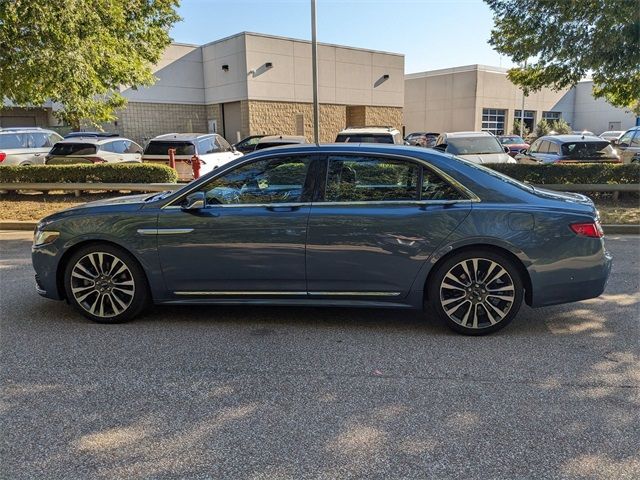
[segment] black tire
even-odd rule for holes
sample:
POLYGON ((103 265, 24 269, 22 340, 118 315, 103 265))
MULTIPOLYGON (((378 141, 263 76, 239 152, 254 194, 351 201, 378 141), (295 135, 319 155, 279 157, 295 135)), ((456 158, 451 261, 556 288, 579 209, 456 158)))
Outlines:
POLYGON ((464 251, 453 255, 439 264, 430 279, 427 292, 429 310, 435 313, 436 317, 454 331, 467 335, 484 335, 500 330, 510 323, 519 311, 524 295, 524 289, 520 271, 511 259, 506 256, 491 250, 479 249, 464 251))
POLYGON ((133 256, 124 250, 109 244, 101 243, 93 243, 81 248, 72 254, 65 265, 64 278, 64 286, 68 301, 85 317, 97 323, 115 324, 130 321, 142 312, 147 305, 150 297, 148 286, 144 272, 133 256), (100 265, 100 271, 96 269, 96 264, 100 265))

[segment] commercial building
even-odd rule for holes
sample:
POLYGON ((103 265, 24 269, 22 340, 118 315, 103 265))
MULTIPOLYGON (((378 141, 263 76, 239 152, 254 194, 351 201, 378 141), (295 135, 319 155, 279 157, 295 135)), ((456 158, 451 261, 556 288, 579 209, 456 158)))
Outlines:
POLYGON ((542 119, 553 120, 561 118, 571 125, 574 130, 588 130, 598 134, 607 130, 625 130, 636 124, 634 114, 612 106, 603 99, 595 99, 592 94, 593 81, 580 81, 574 88, 557 91, 546 88, 525 97, 523 109, 523 91, 507 79, 507 69, 482 65, 466 66, 405 75, 404 125, 407 133, 417 131, 430 131, 439 132, 484 130, 499 134, 512 132, 515 119, 521 118, 521 110, 524 110, 524 122, 530 130, 542 119))
MULTIPOLYGON (((175 43, 170 45, 154 69, 157 80, 153 86, 122 90, 123 95, 128 98, 128 106, 119 113, 117 121, 104 127, 141 142, 160 134, 171 132, 219 132, 232 142, 251 134, 277 134, 313 136, 312 77, 311 44, 307 41, 245 32, 200 46, 175 43)), ((404 98, 404 55, 325 44, 318 44, 321 141, 332 142, 340 130, 350 125, 388 125, 401 129, 404 98)), ((53 120, 50 106, 43 108, 6 110, 1 112, 0 126, 28 125, 49 126, 53 120)))

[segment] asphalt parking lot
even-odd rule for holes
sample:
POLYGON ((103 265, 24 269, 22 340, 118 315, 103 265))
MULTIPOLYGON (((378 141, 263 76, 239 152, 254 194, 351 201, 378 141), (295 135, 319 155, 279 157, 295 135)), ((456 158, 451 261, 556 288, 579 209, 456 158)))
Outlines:
POLYGON ((180 478, 208 479, 487 478, 640 478, 640 238, 631 235, 607 238, 616 263, 608 289, 601 298, 575 304, 534 310, 524 307, 512 325, 490 337, 472 338, 456 335, 416 313, 403 311, 296 308, 157 308, 134 323, 110 326, 88 323, 63 303, 40 298, 33 289, 29 233, 0 233, 0 374, 1 378, 0 477, 13 480, 38 478, 157 479, 180 478))

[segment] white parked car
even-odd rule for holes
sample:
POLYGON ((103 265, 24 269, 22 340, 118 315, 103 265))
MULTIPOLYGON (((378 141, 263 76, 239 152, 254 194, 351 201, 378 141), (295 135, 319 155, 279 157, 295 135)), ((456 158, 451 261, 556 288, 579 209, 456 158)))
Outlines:
POLYGON ((120 137, 110 137, 106 138, 100 137, 90 136, 88 137, 76 137, 65 139, 55 144, 47 156, 45 163, 48 165, 58 165, 92 163, 121 163, 142 162, 142 148, 136 143, 129 139, 120 137))
POLYGON ((55 132, 39 128, 31 127, 24 128, 10 128, 0 129, 0 165, 21 166, 44 164, 46 155, 54 144, 63 138, 55 132))
POLYGON ((402 145, 405 143, 401 133, 396 129, 392 127, 364 126, 366 127, 349 127, 339 132, 335 141, 337 143, 374 143, 397 144, 402 145))
POLYGON ((489 132, 453 132, 449 133, 442 133, 437 139, 436 144, 433 148, 479 164, 502 163, 517 163, 516 160, 509 155, 509 147, 503 146, 495 135, 489 132))
POLYGON ((194 178, 191 163, 192 156, 197 156, 201 162, 200 175, 204 175, 217 168, 243 155, 234 148, 221 136, 217 134, 180 133, 173 133, 158 136, 150 140, 144 150, 143 162, 169 164, 169 149, 175 149, 176 169, 180 180, 189 181, 194 178))

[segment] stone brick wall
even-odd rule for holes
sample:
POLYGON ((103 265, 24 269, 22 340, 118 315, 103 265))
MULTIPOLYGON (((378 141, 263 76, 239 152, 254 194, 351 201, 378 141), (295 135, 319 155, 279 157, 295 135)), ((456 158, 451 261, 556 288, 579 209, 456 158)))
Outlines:
POLYGON ((112 129, 142 145, 149 139, 162 134, 177 132, 178 133, 207 132, 207 107, 203 105, 179 104, 165 104, 134 102, 129 102, 125 108, 118 113, 117 124, 112 129))
POLYGON ((360 126, 366 126, 366 106, 347 106, 346 109, 347 116, 347 120, 346 125, 351 127, 360 126))
MULTIPOLYGON (((313 105, 309 103, 277 102, 249 100, 248 105, 249 129, 252 135, 257 134, 270 133, 286 135, 297 135, 296 120, 296 115, 303 115, 304 135, 309 141, 313 141, 313 105)), ((334 142, 337 133, 346 126, 346 109, 345 105, 320 104, 320 123, 321 127, 320 142, 334 142)))
POLYGON ((391 107, 365 106, 365 112, 364 125, 377 126, 390 126, 395 128, 402 132, 403 117, 402 108, 400 107, 391 107))

